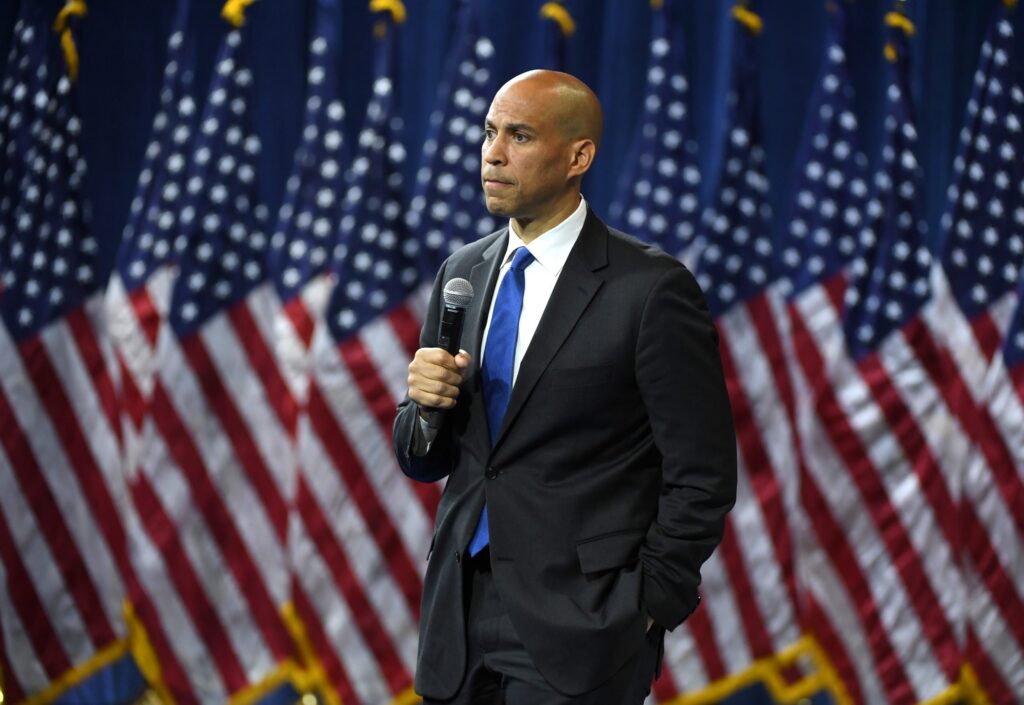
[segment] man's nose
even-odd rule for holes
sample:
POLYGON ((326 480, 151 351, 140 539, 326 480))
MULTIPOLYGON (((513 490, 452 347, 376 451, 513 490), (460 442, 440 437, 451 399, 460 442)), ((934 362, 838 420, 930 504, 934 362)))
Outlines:
POLYGON ((505 159, 505 150, 503 140, 500 136, 496 136, 492 141, 484 141, 482 158, 486 163, 494 165, 504 163, 505 159))

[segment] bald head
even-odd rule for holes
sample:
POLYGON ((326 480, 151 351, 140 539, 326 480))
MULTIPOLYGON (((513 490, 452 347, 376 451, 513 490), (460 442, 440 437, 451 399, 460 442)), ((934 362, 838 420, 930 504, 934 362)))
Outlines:
POLYGON ((525 243, 562 221, 577 208, 581 200, 580 189, 582 179, 592 165, 601 135, 603 120, 599 100, 583 82, 568 74, 550 71, 530 71, 509 81, 495 95, 485 119, 481 166, 481 178, 487 207, 491 213, 510 217, 517 233, 525 243))
POLYGON ((596 149, 599 145, 603 130, 603 112, 597 96, 583 81, 567 73, 548 70, 531 70, 512 78, 499 89, 495 99, 507 92, 513 92, 532 102, 553 118, 554 122, 565 137, 570 140, 588 139, 594 143, 596 149))

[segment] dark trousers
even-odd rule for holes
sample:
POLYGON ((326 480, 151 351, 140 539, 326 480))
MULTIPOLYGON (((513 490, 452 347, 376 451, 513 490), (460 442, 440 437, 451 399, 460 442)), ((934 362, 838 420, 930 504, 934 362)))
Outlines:
POLYGON ((643 647, 600 687, 578 696, 567 696, 553 689, 538 672, 517 635, 499 597, 489 565, 486 549, 481 555, 468 561, 466 581, 469 597, 467 609, 467 670, 463 683, 455 697, 444 701, 424 699, 424 705, 641 705, 648 693, 661 657, 662 630, 656 626, 651 629, 643 647))

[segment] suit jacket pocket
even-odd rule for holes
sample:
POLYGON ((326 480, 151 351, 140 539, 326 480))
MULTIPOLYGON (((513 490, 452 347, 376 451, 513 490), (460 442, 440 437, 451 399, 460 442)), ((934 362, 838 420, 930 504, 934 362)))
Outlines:
POLYGON ((612 375, 613 365, 600 365, 595 366, 564 368, 550 368, 547 376, 551 387, 562 388, 583 387, 603 384, 608 382, 612 375))
POLYGON ((606 534, 579 542, 576 547, 581 569, 584 574, 590 574, 622 567, 637 561, 640 547, 647 532, 646 529, 631 529, 610 534, 606 534))

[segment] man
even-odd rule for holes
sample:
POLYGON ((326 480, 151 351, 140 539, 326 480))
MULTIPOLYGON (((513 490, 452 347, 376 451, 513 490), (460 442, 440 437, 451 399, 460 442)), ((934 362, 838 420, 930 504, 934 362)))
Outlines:
POLYGON ((718 543, 735 493, 735 441, 714 326, 692 275, 676 260, 602 224, 580 196, 580 181, 594 161, 603 121, 598 99, 586 85, 568 74, 537 70, 515 77, 498 91, 486 116, 481 178, 489 212, 510 218, 508 227, 459 250, 444 263, 436 281, 418 352, 409 366, 408 398, 400 405, 394 427, 395 452, 406 475, 423 482, 448 478, 438 511, 425 582, 416 685, 426 704, 589 705, 641 704, 659 665, 664 631, 678 626, 698 604, 699 569, 718 543), (454 357, 436 345, 443 286, 455 276, 470 280, 476 294, 467 312, 461 352, 454 357))

